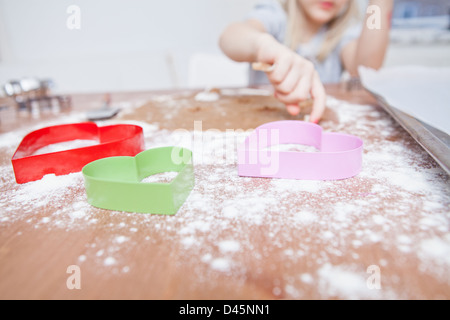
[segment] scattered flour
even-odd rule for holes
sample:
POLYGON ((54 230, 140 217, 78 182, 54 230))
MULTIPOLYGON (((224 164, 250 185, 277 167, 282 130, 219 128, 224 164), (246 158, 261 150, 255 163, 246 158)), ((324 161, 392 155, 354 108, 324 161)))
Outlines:
POLYGON ((420 269, 425 272, 430 272, 439 277, 447 281, 450 286, 450 279, 448 276, 448 272, 450 269, 450 248, 449 243, 450 239, 450 235, 447 235, 446 239, 435 238, 431 238, 427 239, 421 241, 419 245, 419 250, 418 254, 421 259, 421 264, 420 269))
POLYGON ((208 232, 210 229, 211 225, 210 223, 206 221, 199 220, 197 221, 193 221, 189 223, 183 228, 178 232, 181 234, 193 234, 197 232, 208 232))
POLYGON ((273 145, 269 147, 261 149, 264 150, 280 151, 301 152, 310 153, 314 152, 318 152, 320 151, 313 146, 294 144, 282 144, 280 145, 273 145))
POLYGON ((21 131, 22 132, 18 132, 14 131, 13 132, 3 133, 5 134, 0 134, 0 148, 14 148, 16 149, 23 137, 26 133, 21 131))
MULTIPOLYGON (((250 275, 257 282, 263 282, 273 275, 280 277, 280 283, 274 283, 269 292, 275 297, 297 299, 309 297, 306 288, 310 286, 319 298, 359 299, 364 298, 418 298, 421 294, 412 282, 399 285, 396 272, 408 264, 408 268, 419 270, 429 282, 448 283, 448 271, 450 267, 450 188, 447 177, 411 139, 386 115, 370 106, 355 105, 329 98, 328 104, 338 114, 339 122, 325 121, 322 125, 324 130, 354 134, 372 142, 364 145, 363 171, 355 178, 339 181, 304 181, 273 179, 257 179, 237 177, 235 147, 248 133, 209 132, 202 137, 201 143, 194 144, 195 132, 171 132, 159 129, 157 124, 131 122, 143 126, 147 147, 179 145, 193 149, 196 183, 194 190, 175 216, 145 215, 101 210, 91 207, 87 202, 81 173, 60 176, 48 175, 38 181, 17 186, 10 164, 0 166, 0 229, 21 221, 37 228, 60 228, 69 232, 91 228, 108 228, 108 236, 86 244, 86 252, 75 258, 80 262, 98 263, 100 273, 103 267, 112 267, 123 273, 134 272, 133 262, 126 259, 129 248, 140 252, 140 246, 162 246, 161 239, 166 239, 169 246, 177 249, 177 267, 183 270, 189 267, 194 269, 195 286, 212 288, 208 277, 224 275, 244 284, 250 275), (369 290, 366 283, 368 276, 365 269, 372 264, 382 266, 383 290, 369 290), (233 147, 228 154, 223 149, 231 143, 233 147), (373 119, 360 122, 369 112, 373 119), (392 257, 394 252, 403 259, 392 257)), ((1 135, 0 146, 12 154, 24 131, 1 135)), ((166 173, 149 177, 145 182, 172 180, 177 173, 166 173)), ((171 96, 157 96, 154 100, 173 105, 174 112, 181 107, 171 96)))
POLYGON ((238 210, 234 207, 234 206, 231 205, 227 206, 222 209, 222 213, 225 218, 236 218, 239 214, 238 210))
POLYGON ((160 173, 152 175, 143 179, 141 182, 144 183, 168 183, 172 181, 178 174, 178 172, 163 172, 165 173, 160 173))
POLYGON ((77 219, 81 219, 86 218, 86 211, 82 210, 76 210, 78 211, 69 212, 68 214, 70 218, 74 220, 77 219))
POLYGON ((221 89, 221 94, 227 96, 269 96, 273 95, 273 90, 260 89, 248 88, 238 88, 236 89, 221 89))
POLYGON ((301 281, 307 284, 310 284, 314 282, 314 279, 310 274, 306 273, 300 276, 301 281))
POLYGON ((298 212, 294 217, 294 221, 300 224, 305 224, 303 225, 311 224, 317 221, 318 219, 317 215, 311 212, 307 211, 301 211, 303 212, 298 212))
POLYGON ((43 217, 45 218, 42 218, 41 222, 43 223, 47 223, 51 221, 52 220, 48 217, 43 217))
POLYGON ((217 92, 203 91, 199 93, 193 98, 197 101, 210 102, 216 101, 220 99, 220 95, 217 92))
POLYGON ((281 288, 278 287, 274 287, 272 291, 273 295, 275 296, 279 296, 283 293, 282 292, 281 288))
POLYGON ((46 175, 40 180, 23 184, 14 196, 14 200, 21 203, 29 203, 33 201, 45 199, 46 201, 44 204, 49 201, 55 203, 61 200, 68 188, 75 186, 82 181, 82 177, 81 173, 74 173, 62 176, 56 176, 53 174, 46 175))
POLYGON ((116 236, 114 240, 114 242, 118 244, 122 244, 130 240, 130 238, 125 236, 116 236))
POLYGON ((112 266, 117 264, 117 260, 115 258, 111 257, 108 257, 104 260, 103 265, 106 266, 112 266))
POLYGON ((231 271, 231 261, 225 258, 217 258, 213 260, 212 260, 210 264, 210 265, 213 270, 226 273, 231 271))
POLYGON ((185 247, 189 247, 193 246, 196 242, 196 239, 193 237, 186 237, 182 239, 181 242, 185 247))
POLYGON ((234 240, 226 240, 218 243, 219 248, 222 253, 235 252, 239 251, 240 249, 240 243, 234 240))
POLYGON ((303 180, 291 180, 277 179, 273 179, 271 183, 274 189, 278 191, 278 192, 282 191, 291 192, 304 192, 315 193, 319 191, 325 184, 325 183, 321 181, 303 180))
POLYGON ((366 282, 367 280, 367 275, 366 275, 351 271, 351 267, 345 266, 334 266, 328 263, 320 268, 317 272, 319 279, 319 289, 323 296, 329 298, 335 298, 337 297, 345 299, 370 299, 368 298, 376 299, 378 296, 378 291, 369 289, 366 282))

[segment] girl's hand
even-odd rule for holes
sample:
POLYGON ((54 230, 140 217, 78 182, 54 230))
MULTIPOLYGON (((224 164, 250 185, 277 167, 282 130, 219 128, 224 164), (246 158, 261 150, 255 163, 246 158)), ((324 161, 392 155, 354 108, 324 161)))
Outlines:
POLYGON ((310 121, 316 123, 320 120, 325 109, 325 104, 326 94, 317 72, 314 68, 313 63, 297 54, 285 46, 276 41, 272 36, 265 36, 260 39, 257 58, 259 62, 265 63, 273 65, 272 70, 266 73, 275 90, 275 97, 286 105, 287 111, 292 115, 297 115, 300 111, 299 103, 310 98, 314 99, 312 112, 310 117, 310 121))

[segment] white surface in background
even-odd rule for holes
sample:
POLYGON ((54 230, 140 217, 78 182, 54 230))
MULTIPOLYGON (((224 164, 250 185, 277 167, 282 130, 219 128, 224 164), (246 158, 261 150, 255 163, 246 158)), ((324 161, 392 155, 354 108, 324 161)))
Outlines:
POLYGON ((0 0, 0 84, 12 79, 19 79, 27 76, 53 79, 56 85, 55 92, 92 92, 145 90, 187 87, 189 58, 198 52, 219 54, 220 50, 217 45, 219 36, 226 25, 233 21, 241 20, 257 0, 168 0, 164 1, 124 0, 79 0, 75 1, 63 0, 23 0, 19 1, 7 0, 0 0), (66 11, 69 5, 78 5, 81 11, 81 30, 69 30, 66 25, 66 21, 69 16, 66 11))
MULTIPOLYGON (((166 89, 184 87, 232 86, 237 87, 243 84, 247 76, 239 64, 227 68, 232 62, 215 65, 208 71, 209 61, 201 62, 189 72, 191 58, 199 53, 218 55, 220 51, 217 45, 219 34, 229 22, 242 20, 257 0, 168 0, 164 1, 124 0, 38 0, 0 0, 0 85, 10 80, 25 77, 52 78, 55 82, 54 93, 100 92, 166 89), (67 15, 66 8, 71 5, 78 5, 81 10, 81 30, 69 30, 66 26, 67 15)), ((410 29, 402 30, 395 29, 391 37, 399 43, 390 47, 385 65, 414 64, 437 66, 450 66, 450 45, 446 39, 448 32, 410 29), (429 39, 439 40, 439 46, 429 39)), ((367 0, 359 0, 362 13, 367 5, 367 0)))
POLYGON ((398 66, 418 65, 430 67, 450 67, 450 45, 439 44, 430 44, 424 43, 418 44, 410 43, 412 44, 391 43, 388 50, 384 65, 385 67, 398 66))
POLYGON ((248 85, 249 69, 248 63, 237 63, 232 61, 222 54, 214 54, 198 53, 191 56, 189 63, 188 87, 193 88, 216 87, 244 87, 248 85))
POLYGON ((418 66, 402 66, 382 69, 378 71, 371 69, 360 67, 359 71, 363 85, 373 92, 378 94, 384 98, 388 104, 448 134, 450 134, 450 68, 430 68, 418 66))

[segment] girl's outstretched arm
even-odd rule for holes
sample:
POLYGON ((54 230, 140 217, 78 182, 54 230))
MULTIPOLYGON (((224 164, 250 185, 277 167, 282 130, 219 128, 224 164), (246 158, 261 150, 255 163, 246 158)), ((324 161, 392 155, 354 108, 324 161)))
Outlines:
POLYGON ((247 20, 249 21, 233 23, 225 29, 220 38, 219 43, 222 50, 227 56, 233 60, 241 62, 260 62, 269 64, 273 66, 272 70, 266 73, 269 80, 274 87, 277 99, 285 104, 289 113, 296 116, 300 111, 299 103, 311 97, 314 99, 312 112, 310 118, 311 121, 317 123, 322 116, 325 109, 326 94, 318 74, 315 70, 313 64, 296 53, 286 46, 280 43, 273 37, 265 31, 263 24, 257 20, 247 20))
POLYGON ((359 39, 351 42, 344 47, 341 53, 341 58, 345 68, 351 75, 356 76, 358 73, 358 66, 362 65, 370 68, 377 69, 382 67, 389 42, 389 34, 394 0, 370 0, 365 17, 362 31, 359 39))
POLYGON ((219 45, 223 52, 232 60, 240 62, 253 62, 257 61, 258 51, 261 45, 261 42, 270 41, 270 35, 266 33, 263 24, 257 20, 248 20, 244 22, 236 22, 229 25, 222 33, 219 40, 219 45))

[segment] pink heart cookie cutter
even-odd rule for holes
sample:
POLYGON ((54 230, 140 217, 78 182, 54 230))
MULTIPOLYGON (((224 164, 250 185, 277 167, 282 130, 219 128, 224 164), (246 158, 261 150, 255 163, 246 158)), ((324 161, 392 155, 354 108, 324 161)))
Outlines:
POLYGON ((238 176, 310 180, 337 180, 349 178, 358 174, 362 168, 363 141, 356 136, 340 133, 324 132, 321 126, 303 121, 288 120, 267 123, 255 129, 238 148, 238 176), (272 146, 283 144, 301 144, 315 147, 319 152, 279 151, 267 148, 272 146))

